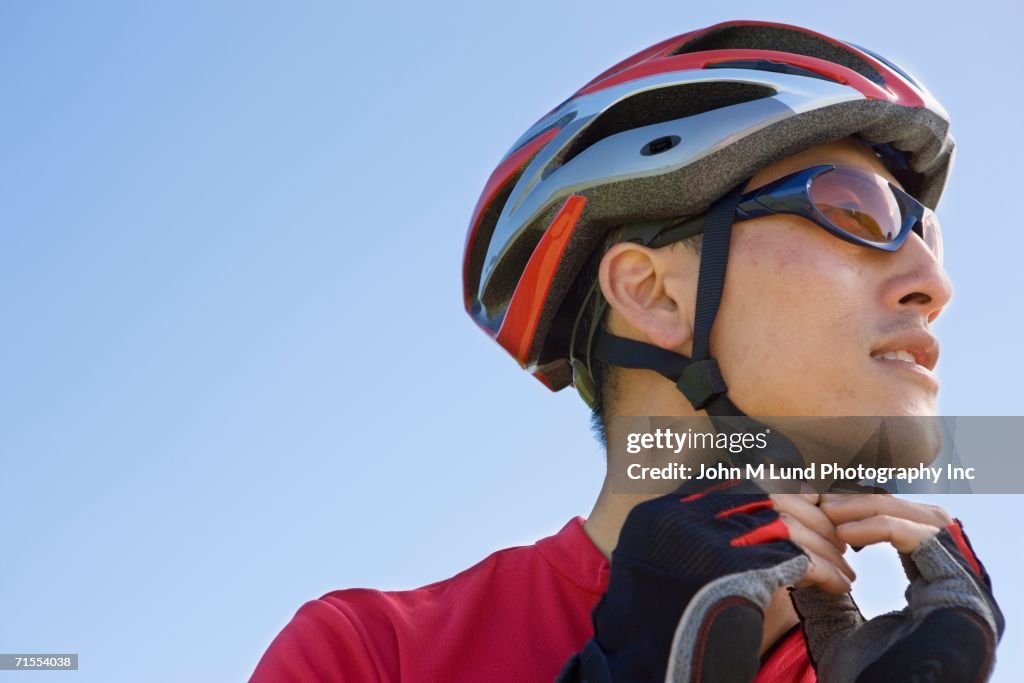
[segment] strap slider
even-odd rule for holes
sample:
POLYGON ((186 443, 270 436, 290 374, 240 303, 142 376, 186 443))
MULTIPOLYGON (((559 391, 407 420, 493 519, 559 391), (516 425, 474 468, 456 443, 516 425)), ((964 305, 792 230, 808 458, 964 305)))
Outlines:
POLYGON ((695 410, 702 410, 717 397, 727 392, 727 388, 716 360, 712 358, 690 363, 682 372, 677 382, 677 387, 687 398, 695 410))

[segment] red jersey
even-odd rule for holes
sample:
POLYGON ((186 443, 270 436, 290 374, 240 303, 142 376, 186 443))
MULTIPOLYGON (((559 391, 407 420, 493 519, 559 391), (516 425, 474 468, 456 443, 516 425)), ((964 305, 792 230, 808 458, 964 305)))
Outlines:
MULTIPOLYGON (((607 586, 609 563, 583 531, 583 518, 576 517, 555 534, 532 545, 501 550, 451 578, 413 590, 384 592, 366 589, 339 590, 304 604, 271 644, 254 671, 251 683, 338 681, 357 683, 402 681, 408 683, 514 682, 553 681, 566 661, 593 636, 591 613, 607 586)), ((766 657, 754 683, 815 683, 802 632, 794 628, 766 657)))

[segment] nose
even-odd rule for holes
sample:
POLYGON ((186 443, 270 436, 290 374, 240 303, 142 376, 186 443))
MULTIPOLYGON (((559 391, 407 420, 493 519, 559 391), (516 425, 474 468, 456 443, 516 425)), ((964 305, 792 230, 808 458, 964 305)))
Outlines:
POLYGON ((927 323, 933 322, 950 300, 953 292, 951 280, 936 255, 916 233, 912 233, 898 251, 893 254, 891 276, 886 280, 884 295, 886 304, 896 310, 903 312, 913 311, 919 313, 927 323))

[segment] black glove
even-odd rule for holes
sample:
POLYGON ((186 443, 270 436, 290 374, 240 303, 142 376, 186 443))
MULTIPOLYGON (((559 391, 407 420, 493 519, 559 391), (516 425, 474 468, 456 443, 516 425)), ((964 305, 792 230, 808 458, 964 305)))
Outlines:
POLYGON ((910 582, 906 593, 908 604, 902 611, 881 615, 869 621, 865 620, 850 596, 829 594, 813 587, 792 590, 791 596, 801 619, 811 658, 820 680, 829 683, 903 683, 907 681, 926 681, 930 683, 971 683, 988 679, 994 663, 995 648, 1004 628, 1003 616, 992 595, 990 578, 975 556, 958 520, 924 542, 910 555, 900 554, 910 582))
POLYGON ((685 486, 674 493, 638 505, 629 513, 612 556, 608 588, 593 613, 595 636, 564 667, 557 680, 563 683, 585 681, 592 683, 665 681, 731 683, 752 681, 758 670, 764 611, 776 589, 793 584, 805 575, 810 560, 789 539, 788 530, 768 497, 753 484, 742 480, 717 486, 702 493, 687 493, 685 486))

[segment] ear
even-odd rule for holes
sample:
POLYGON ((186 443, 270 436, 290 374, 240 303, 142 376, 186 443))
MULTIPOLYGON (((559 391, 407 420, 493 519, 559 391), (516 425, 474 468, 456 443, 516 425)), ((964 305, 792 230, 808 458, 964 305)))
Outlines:
POLYGON ((696 272, 683 250, 670 247, 653 249, 631 242, 621 242, 612 246, 602 258, 598 272, 601 291, 614 313, 610 317, 611 332, 622 336, 652 343, 662 348, 678 351, 690 342, 693 332, 693 303, 695 288, 684 286, 690 275, 695 283, 696 272))

